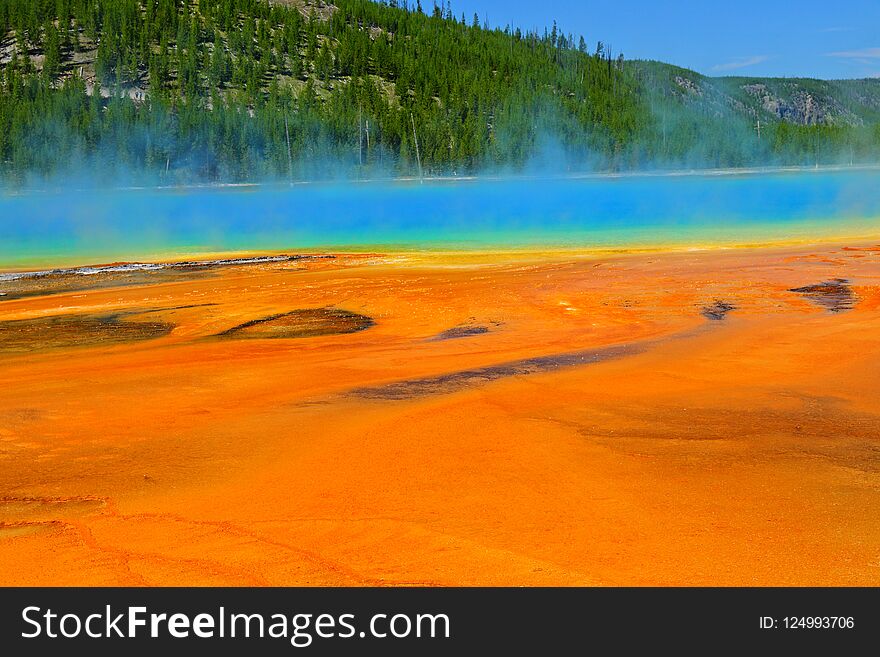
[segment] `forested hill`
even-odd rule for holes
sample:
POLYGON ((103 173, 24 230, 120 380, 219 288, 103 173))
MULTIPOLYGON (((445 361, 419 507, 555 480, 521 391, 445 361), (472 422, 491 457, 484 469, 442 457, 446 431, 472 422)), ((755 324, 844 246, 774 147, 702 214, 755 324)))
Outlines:
POLYGON ((540 33, 488 28, 477 16, 456 15, 448 5, 358 0, 117 0, 0 0, 0 177, 13 182, 64 174, 92 178, 145 177, 159 182, 281 180, 338 175, 448 175, 542 167, 553 172, 692 166, 722 167, 761 164, 802 164, 876 161, 880 148, 880 81, 849 81, 714 79, 656 62, 632 62, 601 44, 568 34, 555 25, 540 33))

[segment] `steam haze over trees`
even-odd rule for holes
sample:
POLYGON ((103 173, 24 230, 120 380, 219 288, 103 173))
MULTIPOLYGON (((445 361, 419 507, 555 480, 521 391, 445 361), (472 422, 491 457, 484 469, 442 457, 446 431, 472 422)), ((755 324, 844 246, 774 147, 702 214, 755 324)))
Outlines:
POLYGON ((341 175, 462 175, 486 171, 514 172, 543 167, 555 172, 690 167, 727 167, 779 164, 805 165, 874 162, 880 146, 880 83, 875 80, 828 82, 813 80, 709 78, 659 62, 631 62, 605 44, 568 33, 551 19, 543 32, 524 32, 512 27, 491 29, 477 16, 458 15, 449 4, 355 0, 138 0, 1 0, 0 13, 0 177, 13 183, 87 170, 92 177, 139 176, 159 182, 284 180, 341 175))

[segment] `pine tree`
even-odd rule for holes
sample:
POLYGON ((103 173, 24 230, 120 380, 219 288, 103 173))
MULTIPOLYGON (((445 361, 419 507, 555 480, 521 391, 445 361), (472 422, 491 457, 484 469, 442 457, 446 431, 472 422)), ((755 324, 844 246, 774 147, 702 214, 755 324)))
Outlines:
POLYGON ((61 61, 60 38, 57 30, 52 22, 47 22, 45 29, 43 73, 50 82, 54 80, 59 72, 61 61))

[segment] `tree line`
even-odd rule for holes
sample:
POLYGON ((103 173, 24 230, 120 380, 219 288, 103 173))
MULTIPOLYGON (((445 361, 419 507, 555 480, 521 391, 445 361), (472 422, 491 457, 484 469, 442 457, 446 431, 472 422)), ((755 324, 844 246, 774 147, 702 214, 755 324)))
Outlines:
POLYGON ((98 175, 149 175, 161 180, 237 181, 345 175, 454 175, 488 170, 517 171, 541 158, 544 165, 561 171, 572 168, 628 169, 649 165, 734 166, 761 162, 808 163, 820 160, 873 157, 880 137, 876 129, 776 124, 761 138, 743 118, 732 114, 719 118, 687 110, 664 95, 664 87, 599 41, 595 46, 556 27, 538 33, 483 25, 477 17, 456 16, 449 4, 336 0, 333 5, 271 4, 265 0, 3 0, 0 13, 0 175, 13 181, 78 169, 98 175))

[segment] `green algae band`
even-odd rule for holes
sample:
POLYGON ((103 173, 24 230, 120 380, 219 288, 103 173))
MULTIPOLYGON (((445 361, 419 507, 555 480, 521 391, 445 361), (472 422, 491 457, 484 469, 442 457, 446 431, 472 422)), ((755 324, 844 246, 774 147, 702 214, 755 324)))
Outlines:
POLYGON ((329 308, 319 308, 317 309, 300 309, 263 318, 249 321, 220 333, 219 337, 261 339, 301 338, 353 333, 365 330, 373 326, 374 322, 370 317, 349 311, 329 308))

